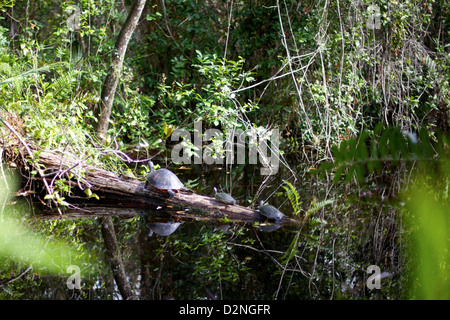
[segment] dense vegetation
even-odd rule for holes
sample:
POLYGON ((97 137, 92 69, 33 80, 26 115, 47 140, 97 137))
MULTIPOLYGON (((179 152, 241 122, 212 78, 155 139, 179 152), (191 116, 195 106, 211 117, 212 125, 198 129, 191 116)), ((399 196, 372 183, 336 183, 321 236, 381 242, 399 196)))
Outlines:
MULTIPOLYGON (((160 267, 150 270, 148 261, 129 261, 131 278, 138 282, 134 267, 140 263, 146 266, 147 277, 155 280, 153 293, 141 294, 147 298, 160 298, 167 293, 182 298, 204 298, 204 288, 220 292, 222 297, 251 298, 349 298, 449 297, 440 295, 449 283, 447 254, 426 258, 427 250, 407 251, 425 233, 416 223, 422 221, 409 199, 418 200, 408 191, 427 195, 423 210, 443 213, 430 228, 447 223, 449 168, 444 165, 448 155, 450 80, 450 3, 444 0, 372 1, 367 0, 201 1, 180 0, 148 1, 128 46, 105 141, 98 140, 95 130, 101 106, 102 88, 114 55, 116 40, 134 1, 92 0, 68 1, 4 1, 0 1, 0 117, 15 127, 23 138, 43 149, 57 149, 76 154, 91 163, 119 173, 127 167, 121 155, 146 158, 161 150, 170 158, 171 134, 176 127, 194 131, 194 121, 202 121, 203 128, 280 129, 282 170, 272 183, 284 187, 270 189, 267 182, 252 178, 242 165, 233 167, 228 177, 220 179, 222 185, 244 185, 243 190, 236 191, 244 204, 252 204, 256 195, 274 195, 272 202, 303 221, 301 228, 284 235, 272 234, 259 238, 246 226, 242 226, 231 236, 214 233, 214 227, 206 225, 192 231, 190 240, 175 236, 149 243, 159 258, 153 258, 160 267), (411 261, 435 260, 443 267, 433 273, 444 275, 438 292, 410 289, 428 273, 411 261), (386 291, 370 291, 361 287, 367 277, 366 267, 376 264, 389 271, 386 291), (258 268, 262 260, 268 266, 269 280, 258 268), (163 263, 172 268, 172 272, 161 272, 163 263), (162 286, 166 277, 172 280, 170 288, 162 286), (196 260, 194 268, 186 262, 194 256, 196 260), (192 278, 182 280, 182 272, 192 274, 192 278), (245 188, 249 179, 259 185, 245 188), (186 285, 193 289, 188 295, 183 289, 186 285), (270 252, 261 255, 258 245, 270 252)), ((80 257, 106 254, 94 243, 102 236, 93 221, 49 222, 35 221, 30 224, 40 233, 59 235, 80 252, 80 257)), ((0 272, 1 297, 20 298, 29 282, 51 283, 57 280, 29 273, 13 283, 9 272, 0 272)), ((145 250, 140 225, 137 220, 130 222, 116 221, 118 237, 125 252, 145 250)), ((5 164, 21 158, 20 145, 6 127, 0 126, 0 155, 5 164)), ((72 192, 62 178, 51 186, 53 193, 41 198, 65 206, 72 192)), ((98 293, 80 293, 81 298, 112 298, 114 293, 101 291, 105 283, 91 276, 89 288, 98 293)), ((2 268, 18 275, 28 268, 27 260, 2 259, 2 268)), ((447 250, 448 241, 443 230, 434 246, 447 250)), ((197 180, 197 192, 211 190, 209 182, 197 180)), ((149 170, 144 166, 131 167, 139 177, 149 170)), ((28 289, 28 293, 45 299, 53 296, 28 289)), ((9 213, 26 211, 23 203, 9 213)), ((80 262, 89 273, 95 266, 80 262)), ((39 166, 28 159, 27 165, 39 166)), ((38 173, 32 169, 29 178, 38 173)))

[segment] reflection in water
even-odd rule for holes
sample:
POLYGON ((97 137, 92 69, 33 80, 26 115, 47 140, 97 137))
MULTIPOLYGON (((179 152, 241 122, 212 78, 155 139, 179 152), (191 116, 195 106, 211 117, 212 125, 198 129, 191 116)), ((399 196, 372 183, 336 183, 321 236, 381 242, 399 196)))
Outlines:
POLYGON ((176 231, 179 226, 180 226, 181 222, 177 222, 169 221, 171 222, 161 223, 150 223, 149 226, 150 230, 148 236, 150 237, 155 233, 158 235, 163 236, 167 236, 171 234, 176 231))
MULTIPOLYGON (((320 219, 312 220, 308 224, 292 225, 257 223, 223 222, 186 220, 161 222, 162 218, 139 215, 132 217, 124 211, 122 215, 113 217, 119 252, 122 257, 124 271, 133 295, 140 299, 207 299, 212 294, 219 299, 294 299, 329 298, 334 293, 358 295, 362 293, 340 293, 342 285, 349 277, 364 280, 364 274, 360 273, 354 263, 355 253, 368 251, 353 251, 357 248, 349 247, 349 220, 343 220, 339 225, 323 224, 320 219), (150 236, 154 232, 162 237, 150 236)), ((48 220, 31 218, 30 224, 45 236, 58 238, 77 247, 80 255, 95 253, 96 261, 89 265, 79 266, 84 273, 81 279, 81 289, 68 289, 65 283, 70 275, 64 269, 58 277, 30 272, 25 276, 14 282, 18 287, 7 286, 10 294, 3 290, 1 297, 8 299, 18 296, 29 299, 122 299, 111 269, 110 255, 105 248, 97 217, 48 220)), ((366 238, 361 245, 369 245, 366 238)), ((29 267, 24 265, 19 270, 29 267)), ((6 270, 13 270, 10 265, 6 270)), ((358 250, 368 250, 364 247, 358 250)))
MULTIPOLYGON (((378 265, 381 271, 395 273, 399 265, 395 210, 372 203, 359 202, 355 205, 344 199, 334 207, 328 207, 316 212, 306 221, 300 220, 300 224, 255 223, 210 219, 207 214, 201 217, 186 213, 178 221, 175 213, 152 212, 119 207, 101 209, 98 214, 84 217, 82 212, 77 212, 77 217, 68 218, 70 212, 65 212, 64 219, 46 219, 25 201, 19 201, 9 207, 12 214, 22 217, 37 232, 49 239, 56 238, 76 248, 78 255, 94 257, 91 263, 79 266, 81 271, 80 288, 69 289, 65 283, 72 274, 62 269, 58 276, 30 271, 19 277, 31 265, 24 263, 13 263, 7 258, 0 260, 0 298, 7 299, 122 299, 110 263, 111 256, 105 247, 98 216, 107 214, 111 215, 117 239, 117 254, 121 255, 125 278, 129 283, 132 295, 140 299, 207 299, 211 297, 223 299, 319 299, 388 297, 395 298, 400 291, 399 279, 395 277, 382 279, 382 289, 369 291, 364 285, 368 276, 366 270, 368 265, 378 265), (344 290, 351 279, 354 290, 344 290), (17 280, 6 283, 4 278, 17 280), (376 211, 376 221, 371 213, 376 211), (168 220, 170 216, 175 217, 175 221, 168 220), (373 232, 366 232, 369 225, 373 232), (152 232, 160 236, 151 236, 152 232)), ((305 180, 297 187, 306 194, 301 194, 304 212, 310 208, 311 191, 321 200, 320 192, 322 185, 314 190, 313 181, 305 180)), ((284 197, 273 198, 269 201, 291 218, 289 203, 284 197)), ((237 190, 232 192, 241 200, 248 198, 246 194, 240 194, 237 190)), ((241 191, 254 194, 251 189, 243 187, 241 191)), ((331 197, 336 196, 327 189, 323 189, 331 197)), ((262 195, 257 198, 267 198, 262 195)))
POLYGON ((276 224, 260 224, 259 228, 258 230, 262 232, 272 232, 278 230, 281 226, 282 225, 278 223, 276 224))

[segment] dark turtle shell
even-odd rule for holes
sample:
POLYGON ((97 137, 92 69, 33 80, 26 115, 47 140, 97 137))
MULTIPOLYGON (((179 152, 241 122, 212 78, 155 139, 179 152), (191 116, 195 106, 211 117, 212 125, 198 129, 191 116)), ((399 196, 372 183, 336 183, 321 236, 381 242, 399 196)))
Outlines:
POLYGON ((179 190, 185 187, 184 185, 175 174, 171 171, 164 168, 162 168, 151 172, 147 175, 146 180, 154 187, 162 191, 173 190, 179 190))
POLYGON ((263 205, 263 201, 261 201, 259 208, 259 210, 260 214, 268 218, 277 220, 281 220, 281 219, 286 216, 278 210, 274 207, 270 205, 263 205))
POLYGON ((167 169, 163 168, 156 170, 154 170, 152 161, 149 164, 151 172, 146 176, 145 188, 147 188, 149 184, 163 192, 168 192, 170 195, 170 197, 173 197, 174 192, 178 192, 180 190, 185 188, 183 183, 179 179, 173 172, 167 169))
POLYGON ((214 186, 215 198, 219 201, 228 204, 236 205, 236 201, 230 194, 219 192, 217 192, 217 190, 214 186))

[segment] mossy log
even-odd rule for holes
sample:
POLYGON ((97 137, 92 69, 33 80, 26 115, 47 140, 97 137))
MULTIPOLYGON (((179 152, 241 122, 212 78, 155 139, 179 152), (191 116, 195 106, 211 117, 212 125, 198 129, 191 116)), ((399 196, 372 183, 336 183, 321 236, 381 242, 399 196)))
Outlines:
MULTIPOLYGON (((58 180, 72 187, 73 194, 77 190, 82 192, 87 189, 99 196, 99 200, 93 198, 89 199, 89 205, 97 208, 93 210, 80 210, 76 217, 85 214, 89 216, 99 211, 104 216, 106 212, 99 208, 107 204, 113 204, 112 208, 117 207, 128 208, 135 214, 141 214, 146 211, 150 212, 160 208, 164 210, 177 205, 184 209, 193 209, 189 211, 180 210, 176 211, 178 216, 183 211, 185 216, 191 219, 225 219, 251 222, 260 221, 261 217, 257 210, 237 205, 224 204, 211 197, 200 195, 193 192, 180 191, 171 199, 169 195, 151 187, 144 188, 145 181, 137 179, 126 179, 115 173, 89 164, 84 160, 71 153, 59 150, 40 150, 23 139, 20 130, 21 126, 14 126, 4 119, 5 114, 1 114, 0 120, 13 135, 0 136, 0 146, 8 150, 14 147, 25 152, 20 152, 22 161, 17 166, 25 166, 24 158, 28 156, 37 172, 34 179, 42 182, 45 188, 45 194, 51 195, 55 184, 58 180)), ((56 207, 60 217, 62 215, 62 211, 55 198, 49 198, 56 207)), ((281 223, 297 223, 294 219, 284 218, 281 223)), ((111 208, 111 215, 115 215, 115 211, 111 208)))
MULTIPOLYGON (((189 215, 192 217, 194 212, 202 212, 199 216, 215 219, 222 219, 227 218, 231 220, 235 220, 251 222, 260 221, 260 216, 258 211, 242 206, 225 204, 218 201, 214 198, 183 190, 177 193, 170 199, 168 194, 162 192, 152 187, 144 188, 144 181, 136 179, 126 179, 115 173, 89 165, 70 154, 56 151, 42 151, 38 153, 38 162, 45 167, 44 172, 49 184, 54 177, 65 176, 70 172, 77 178, 65 182, 75 187, 81 189, 89 189, 100 197, 100 201, 91 197, 90 201, 99 203, 113 199, 121 206, 127 206, 134 208, 153 210, 157 208, 172 207, 177 205, 183 208, 189 208, 193 209, 189 215)), ((282 222, 293 222, 289 218, 282 222)))

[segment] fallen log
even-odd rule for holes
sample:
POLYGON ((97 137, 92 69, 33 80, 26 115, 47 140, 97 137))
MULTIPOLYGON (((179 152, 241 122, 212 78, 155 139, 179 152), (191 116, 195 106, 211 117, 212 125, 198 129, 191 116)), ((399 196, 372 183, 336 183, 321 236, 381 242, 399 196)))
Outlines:
MULTIPOLYGON (((93 192, 100 194, 100 200, 104 200, 109 197, 114 197, 119 205, 124 206, 138 206, 142 208, 154 209, 164 207, 172 207, 176 205, 186 208, 191 208, 196 212, 202 212, 201 215, 205 215, 219 219, 226 219, 253 222, 259 221, 261 218, 258 211, 242 206, 225 204, 218 201, 215 198, 201 195, 191 192, 181 191, 175 194, 171 200, 168 194, 163 193, 158 190, 151 187, 144 189, 144 181, 136 179, 126 179, 115 173, 90 165, 70 154, 59 151, 42 151, 38 153, 38 162, 45 167, 44 171, 47 179, 51 180, 66 175, 70 172, 77 177, 77 181, 72 180, 66 182, 83 190, 88 188, 93 192)), ((283 223, 296 221, 287 218, 282 221, 283 223)), ((92 201, 98 201, 93 198, 92 201)))
MULTIPOLYGON (((203 218, 235 220, 253 222, 261 220, 260 214, 255 210, 242 206, 225 204, 211 197, 196 194, 192 192, 179 191, 171 200, 169 196, 151 187, 147 189, 144 188, 144 181, 136 179, 125 179, 117 174, 92 165, 87 164, 85 160, 78 158, 74 155, 64 151, 58 150, 47 151, 43 150, 38 151, 36 147, 28 145, 19 132, 0 115, 0 120, 18 140, 14 144, 21 144, 25 149, 37 172, 35 179, 40 180, 45 187, 47 196, 54 203, 60 217, 62 217, 61 209, 56 200, 52 196, 53 187, 57 180, 82 191, 87 189, 100 195, 100 207, 113 198, 118 206, 151 210, 178 205, 184 208, 194 209, 186 213, 192 217, 196 215, 203 218)), ((299 223, 295 219, 283 218, 281 223, 299 223)), ((87 210, 79 210, 79 213, 88 215, 97 213, 87 210)), ((92 198, 90 201, 97 201, 92 198)), ((11 142, 6 143, 11 146, 11 142)))

